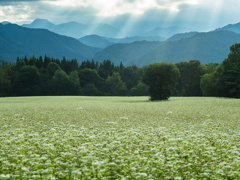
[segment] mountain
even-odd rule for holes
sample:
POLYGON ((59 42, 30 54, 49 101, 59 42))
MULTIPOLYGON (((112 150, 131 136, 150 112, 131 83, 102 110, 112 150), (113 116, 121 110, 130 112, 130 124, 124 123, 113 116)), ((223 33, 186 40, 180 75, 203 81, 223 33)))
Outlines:
POLYGON ((174 35, 175 34, 182 33, 190 31, 190 30, 191 29, 182 27, 174 26, 173 27, 163 28, 159 27, 155 28, 154 29, 150 31, 145 33, 142 33, 138 36, 158 36, 166 38, 168 38, 174 35))
POLYGON ((64 23, 60 24, 55 26, 55 28, 50 30, 51 31, 52 31, 59 34, 68 36, 70 37, 79 38, 85 35, 86 33, 84 32, 88 29, 91 29, 91 26, 83 24, 73 21, 72 22, 64 23))
POLYGON ((84 35, 85 33, 83 32, 84 30, 89 28, 89 26, 80 23, 74 22, 64 23, 57 25, 54 24, 45 19, 37 19, 32 22, 33 23, 27 24, 23 24, 22 26, 24 27, 31 28, 46 29, 50 31, 54 32, 58 34, 72 37, 77 38, 78 38, 84 35))
POLYGON ((79 61, 86 60, 87 58, 91 58, 98 52, 103 49, 88 46, 71 37, 63 36, 57 34, 44 29, 31 29, 22 27, 14 24, 10 24, 4 25, 0 24, 0 56, 10 62, 15 62, 17 57, 24 57, 25 55, 30 56, 40 56, 40 55, 44 56, 46 54, 47 56, 62 59, 64 55, 67 59, 72 59, 76 58, 79 61))
POLYGON ((118 29, 114 27, 107 24, 100 24, 91 32, 89 33, 94 34, 96 34, 100 36, 114 37, 118 37, 122 32, 118 29))
POLYGON ((11 24, 11 22, 5 21, 1 22, 0 24, 4 25, 9 24, 11 24))
POLYGON ((197 34, 199 32, 188 32, 186 33, 179 33, 174 35, 166 40, 167 41, 177 41, 182 39, 191 37, 192 36, 197 34))
POLYGON ((139 58, 144 54, 153 48, 161 44, 163 42, 156 42, 158 41, 152 42, 145 41, 141 41, 139 42, 135 42, 128 44, 120 44, 122 43, 115 44, 104 49, 96 54, 93 59, 96 61, 103 61, 104 59, 107 60, 107 59, 112 61, 115 64, 120 64, 121 60, 124 65, 129 63, 128 62, 131 60, 139 58))
POLYGON ((114 44, 114 43, 109 41, 104 38, 97 35, 87 35, 89 36, 85 36, 79 39, 78 40, 84 44, 88 45, 89 46, 103 48, 105 48, 109 46, 114 44))
POLYGON ((238 24, 230 24, 221 28, 216 29, 215 31, 226 30, 232 31, 236 33, 240 33, 240 23, 236 23, 238 24))
POLYGON ((31 28, 37 28, 50 29, 54 29, 56 25, 52 23, 45 19, 38 19, 34 20, 31 24, 25 24, 21 25, 24 27, 31 28))
POLYGON ((95 34, 100 36, 115 37, 122 33, 119 29, 115 28, 114 27, 107 24, 92 25, 88 25, 76 22, 72 21, 74 22, 63 23, 58 25, 56 25, 52 23, 47 20, 43 19, 37 19, 32 22, 33 23, 28 24, 24 24, 22 25, 23 27, 32 28, 37 28, 46 29, 53 32, 57 33, 61 35, 70 36, 70 37, 79 38, 88 35, 95 34))
POLYGON ((230 52, 229 47, 233 44, 240 41, 240 34, 235 33, 230 31, 214 31, 206 33, 199 33, 191 37, 179 40, 180 41, 168 41, 161 44, 152 49, 139 58, 129 62, 125 65, 130 65, 135 64, 140 67, 147 65, 151 63, 164 61, 165 62, 170 62, 177 63, 175 62, 194 60, 199 60, 200 62, 205 64, 210 63, 219 63, 223 61, 227 57, 229 52, 230 52))
POLYGON ((164 41, 167 39, 157 36, 148 36, 144 37, 134 36, 133 37, 119 38, 112 38, 102 37, 109 41, 115 43, 131 43, 137 41, 164 41))

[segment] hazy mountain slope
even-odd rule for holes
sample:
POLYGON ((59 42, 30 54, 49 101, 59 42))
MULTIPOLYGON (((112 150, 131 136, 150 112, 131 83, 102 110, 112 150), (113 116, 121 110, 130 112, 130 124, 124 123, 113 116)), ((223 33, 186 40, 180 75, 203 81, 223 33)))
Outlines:
POLYGON ((100 24, 91 32, 89 33, 94 34, 96 34, 100 36, 113 37, 118 37, 122 32, 118 29, 107 24, 100 24))
POLYGON ((142 66, 147 65, 151 63, 164 61, 165 62, 172 62, 174 63, 182 61, 196 60, 200 60, 200 62, 205 64, 214 62, 219 63, 223 61, 223 59, 227 57, 229 52, 229 47, 233 44, 240 41, 240 34, 235 33, 230 31, 216 31, 212 32, 204 33, 199 33, 189 38, 178 40, 180 41, 169 41, 162 44, 156 47, 149 51, 140 58, 136 60, 128 62, 128 65, 135 64, 138 66, 142 66))
POLYGON ((48 30, 59 34, 68 36, 76 38, 80 38, 87 35, 96 34, 100 36, 115 37, 122 33, 120 30, 114 27, 107 24, 92 25, 88 25, 76 22, 69 22, 56 25, 52 23, 47 20, 43 19, 36 19, 31 23, 22 25, 23 27, 32 28, 37 28, 48 29, 48 30))
MULTIPOLYGON (((25 54, 23 53, 27 52, 27 48, 20 42, 14 41, 16 40, 6 38, 1 32, 0 32, 0 56, 2 60, 7 60, 13 62, 15 62, 17 57, 16 54, 25 54)), ((0 31, 1 31, 1 24, 0 26, 0 31)))
POLYGON ((153 48, 161 44, 161 42, 153 42, 142 41, 138 42, 134 42, 129 44, 115 44, 106 48, 95 55, 93 59, 97 61, 103 61, 104 59, 107 60, 107 59, 112 61, 113 63, 118 64, 122 61, 124 65, 128 63, 128 61, 139 58, 140 57, 148 51, 153 48))
POLYGON ((5 47, 5 51, 0 50, 0 56, 4 57, 6 60, 15 62, 17 55, 22 57, 26 55, 29 56, 35 55, 36 56, 48 54, 46 55, 51 56, 61 59, 64 55, 68 59, 78 58, 76 59, 80 61, 88 58, 92 58, 95 54, 97 52, 101 50, 100 48, 94 48, 83 44, 77 40, 73 38, 62 36, 44 29, 31 29, 12 24, 4 25, 0 25, 0 33, 4 41, 1 41, 1 47, 5 47))
POLYGON ((46 29, 53 32, 57 33, 61 35, 69 36, 71 37, 78 38, 85 35, 85 34, 83 31, 89 28, 88 26, 80 23, 74 22, 63 23, 58 25, 56 25, 52 23, 45 19, 37 19, 32 22, 33 23, 28 24, 24 24, 21 26, 29 28, 35 28, 46 29))
POLYGON ((111 42, 118 43, 131 43, 137 41, 164 41, 167 39, 157 36, 148 36, 144 37, 136 36, 132 36, 134 37, 118 38, 112 38, 102 37, 111 42))
POLYGON ((192 36, 197 34, 199 32, 189 32, 185 33, 179 33, 174 35, 166 40, 167 41, 176 41, 180 40, 184 38, 188 38, 192 36))
POLYGON ((33 22, 29 24, 25 24, 21 25, 24 27, 31 28, 40 28, 47 29, 51 30, 49 29, 54 29, 56 25, 45 19, 37 19, 33 21, 33 22))
POLYGON ((238 24, 230 24, 221 28, 216 29, 215 31, 226 30, 232 31, 236 33, 240 33, 240 23, 236 23, 238 24))
POLYGON ((154 30, 148 31, 150 32, 140 34, 139 36, 158 36, 166 38, 168 38, 174 35, 174 34, 187 32, 192 31, 188 28, 180 27, 176 26, 172 26, 174 27, 162 28, 158 27, 153 29, 154 30))
POLYGON ((7 21, 5 21, 1 22, 2 25, 11 24, 11 23, 7 21))
POLYGON ((84 44, 88 45, 89 46, 103 48, 105 48, 109 46, 114 44, 114 43, 109 41, 104 38, 97 35, 87 35, 89 36, 85 36, 79 39, 78 40, 84 44))

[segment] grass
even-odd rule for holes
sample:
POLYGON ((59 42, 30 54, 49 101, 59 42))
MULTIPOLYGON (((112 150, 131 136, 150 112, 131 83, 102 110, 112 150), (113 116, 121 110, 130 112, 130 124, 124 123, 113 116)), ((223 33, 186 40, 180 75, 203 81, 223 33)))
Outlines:
POLYGON ((73 97, 34 97, 0 98, 0 179, 240 179, 240 144, 239 140, 240 136, 239 126, 240 116, 240 103, 238 99, 215 98, 175 97, 167 101, 150 102, 147 97, 73 97))

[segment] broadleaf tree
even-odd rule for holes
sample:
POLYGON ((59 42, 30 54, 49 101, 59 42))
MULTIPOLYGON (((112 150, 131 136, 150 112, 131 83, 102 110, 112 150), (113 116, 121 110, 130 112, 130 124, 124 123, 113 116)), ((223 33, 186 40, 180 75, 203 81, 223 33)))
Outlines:
POLYGON ((144 67, 143 70, 143 74, 141 80, 143 83, 149 86, 149 90, 151 98, 151 100, 167 100, 171 95, 171 87, 175 86, 177 81, 180 76, 180 72, 176 65, 172 63, 161 62, 159 63, 154 63, 144 67))

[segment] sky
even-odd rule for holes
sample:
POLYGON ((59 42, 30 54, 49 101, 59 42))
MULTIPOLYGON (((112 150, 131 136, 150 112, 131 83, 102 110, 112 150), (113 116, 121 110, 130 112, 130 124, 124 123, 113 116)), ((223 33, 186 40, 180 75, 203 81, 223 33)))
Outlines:
POLYGON ((46 19, 56 24, 73 21, 84 23, 108 23, 116 21, 122 21, 131 23, 139 21, 173 22, 177 24, 182 23, 186 26, 194 26, 197 24, 206 28, 222 27, 228 24, 232 24, 240 22, 240 18, 239 14, 240 4, 240 0, 0 0, 0 22, 4 21, 8 21, 12 23, 20 23, 31 22, 36 19, 46 19))

